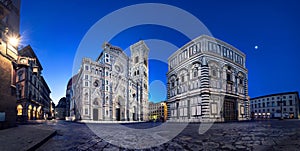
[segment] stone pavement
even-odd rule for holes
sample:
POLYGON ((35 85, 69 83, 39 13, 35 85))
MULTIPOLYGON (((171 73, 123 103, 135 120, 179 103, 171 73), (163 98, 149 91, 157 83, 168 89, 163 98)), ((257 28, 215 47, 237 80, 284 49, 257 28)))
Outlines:
MULTIPOLYGON (((213 150, 211 151, 220 150, 250 150, 259 151, 272 150, 287 151, 300 150, 300 120, 270 120, 268 121, 254 121, 244 122, 218 123, 214 124, 208 131, 203 134, 199 134, 199 124, 190 124, 178 135, 174 138, 163 144, 151 147, 143 150, 155 150, 159 151, 164 150, 213 150)), ((46 151, 51 150, 129 150, 133 150, 135 149, 130 149, 111 144, 104 139, 98 136, 85 124, 61 121, 57 121, 48 125, 57 130, 57 134, 36 150, 46 151)), ((128 135, 130 133, 124 133, 124 135, 120 132, 117 136, 130 143, 136 143, 138 139, 142 139, 151 135, 140 136, 128 135)), ((108 131, 120 131, 119 124, 100 124, 98 125, 108 131)), ((142 124, 126 124, 125 126, 135 129, 147 129, 151 124, 144 123, 142 124)), ((150 140, 145 140, 146 144, 150 140)))
POLYGON ((16 127, 10 128, 8 129, 0 130, 0 151, 15 151, 30 150, 34 150, 41 146, 44 143, 53 136, 55 135, 56 131, 49 127, 42 124, 34 124, 30 123, 26 125, 20 125, 16 127))

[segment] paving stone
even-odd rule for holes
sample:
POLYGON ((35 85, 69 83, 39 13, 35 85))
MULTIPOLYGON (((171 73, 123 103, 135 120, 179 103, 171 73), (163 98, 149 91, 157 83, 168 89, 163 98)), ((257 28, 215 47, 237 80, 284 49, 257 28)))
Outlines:
POLYGON ((247 148, 243 145, 236 145, 235 147, 238 149, 245 149, 247 148))
POLYGON ((242 137, 242 139, 240 140, 247 141, 251 140, 251 138, 249 137, 242 137))
POLYGON ((236 147, 232 146, 234 145, 229 144, 225 144, 225 145, 220 148, 222 149, 235 150, 236 150, 236 147))
MULTIPOLYGON (((134 145, 137 141, 146 143, 144 145, 149 145, 152 143, 157 143, 151 148, 142 150, 158 150, 156 151, 165 150, 256 150, 284 150, 286 147, 288 150, 299 149, 300 135, 300 120, 280 122, 274 120, 274 121, 263 122, 221 123, 215 124, 205 133, 200 135, 198 134, 199 124, 191 124, 176 137, 166 141, 166 143, 161 144, 160 140, 157 140, 150 137, 144 137, 137 136, 133 133, 129 132, 127 134, 120 131, 119 139, 122 140, 127 141, 127 145, 134 145), (286 128, 288 125, 291 129, 286 128)), ((41 146, 38 150, 127 150, 131 151, 130 146, 126 146, 120 147, 107 143, 104 138, 98 137, 84 124, 79 125, 79 124, 70 122, 68 123, 61 121, 54 125, 50 125, 50 127, 59 131, 59 135, 54 137, 48 141, 45 145, 41 146)), ((109 125, 109 131, 118 131, 119 129, 114 128, 114 125, 109 125)), ((162 134, 158 138, 163 137, 169 133, 166 132, 157 132, 157 134, 162 134)), ((141 128, 141 124, 137 127, 141 128)), ((112 135, 110 139, 114 138, 112 135)), ((135 125, 131 125, 133 128, 135 125)))

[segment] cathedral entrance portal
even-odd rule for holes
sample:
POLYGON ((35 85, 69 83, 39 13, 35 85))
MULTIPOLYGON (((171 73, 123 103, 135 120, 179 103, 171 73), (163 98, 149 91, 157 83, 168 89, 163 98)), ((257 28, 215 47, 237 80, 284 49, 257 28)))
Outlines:
POLYGON ((236 109, 236 105, 235 100, 231 99, 225 99, 224 104, 224 120, 227 121, 232 121, 237 120, 236 109))
POLYGON ((133 108, 133 112, 132 117, 133 121, 137 121, 136 111, 136 107, 134 106, 133 108))
POLYGON ((115 110, 115 116, 117 121, 125 120, 125 100, 120 96, 119 96, 116 103, 115 110))
POLYGON ((116 108, 116 120, 119 121, 121 120, 120 108, 116 108))
POLYGON ((96 121, 98 120, 98 109, 93 109, 93 120, 96 121))

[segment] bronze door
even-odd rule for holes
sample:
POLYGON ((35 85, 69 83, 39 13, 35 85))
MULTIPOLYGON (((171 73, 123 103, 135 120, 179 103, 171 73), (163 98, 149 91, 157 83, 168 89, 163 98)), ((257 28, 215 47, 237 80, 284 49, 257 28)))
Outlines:
POLYGON ((96 121, 98 120, 98 109, 93 109, 93 120, 96 121))
POLYGON ((225 100, 224 105, 224 117, 225 121, 232 121, 236 120, 236 116, 235 105, 234 101, 229 100, 225 100))
POLYGON ((116 111, 116 120, 119 121, 121 120, 121 117, 120 108, 117 108, 116 111))

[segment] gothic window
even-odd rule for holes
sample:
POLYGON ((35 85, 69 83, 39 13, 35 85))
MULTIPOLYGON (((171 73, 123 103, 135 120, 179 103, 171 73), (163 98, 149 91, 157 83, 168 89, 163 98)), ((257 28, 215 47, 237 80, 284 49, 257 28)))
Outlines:
POLYGON ((217 77, 217 73, 216 69, 212 69, 212 76, 217 77))
POLYGON ((106 103, 108 103, 108 96, 106 96, 106 100, 105 98, 106 103))
POLYGON ((85 79, 88 80, 88 75, 85 75, 85 79))
POLYGON ((88 86, 88 82, 85 82, 85 86, 88 86))
POLYGON ((85 69, 85 70, 89 70, 89 68, 86 64, 85 69))
POLYGON ((139 61, 139 59, 137 55, 135 58, 135 63, 138 63, 139 61))
POLYGON ((171 86, 172 88, 175 87, 175 81, 173 79, 171 82, 171 86))
POLYGON ((198 70, 199 69, 195 68, 193 70, 193 75, 194 79, 196 77, 198 77, 198 70))
POLYGON ((145 57, 144 60, 144 64, 147 68, 147 61, 145 57))
POLYGON ((85 93, 84 99, 87 100, 88 100, 88 93, 85 93))
POLYGON ((139 75, 139 70, 137 70, 137 75, 139 75))
POLYGON ((239 79, 239 84, 243 84, 243 78, 241 76, 239 79))
POLYGON ((186 81, 184 79, 184 75, 182 75, 181 78, 181 82, 182 82, 186 81))
POLYGON ((87 116, 88 112, 88 108, 85 108, 85 113, 87 116))
POLYGON ((95 74, 98 74, 98 69, 96 69, 95 72, 95 74))

